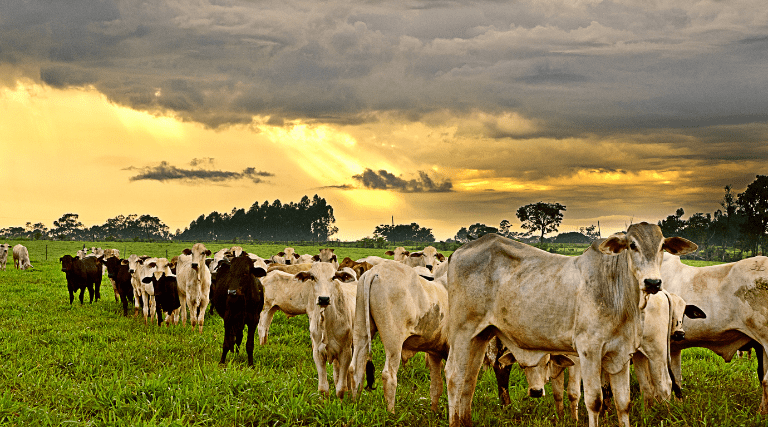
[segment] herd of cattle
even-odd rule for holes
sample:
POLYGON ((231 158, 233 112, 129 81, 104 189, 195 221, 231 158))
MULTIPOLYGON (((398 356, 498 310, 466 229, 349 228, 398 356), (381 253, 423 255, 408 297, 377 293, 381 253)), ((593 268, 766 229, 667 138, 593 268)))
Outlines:
MULTIPOLYGON (((679 237, 664 237, 657 224, 632 224, 626 232, 595 241, 583 254, 574 257, 552 254, 493 233, 466 244, 447 259, 431 245, 413 254, 401 248, 386 253, 395 259, 373 256, 339 263, 333 249, 321 249, 317 255, 299 255, 291 248, 265 259, 238 247, 225 248, 213 254, 200 242, 171 259, 133 255, 121 259, 118 251, 95 249, 61 257, 72 304, 76 291, 82 304, 86 288, 92 301, 100 298, 101 273, 105 270, 127 317, 131 300, 146 323, 185 324, 187 320, 201 332, 209 302, 224 320, 225 333, 220 362, 241 343, 247 325, 246 352, 251 366, 257 330, 260 344, 265 346, 274 313, 279 310, 288 316, 307 315, 320 394, 329 395, 326 365, 331 362, 336 396, 357 398, 365 380, 367 389, 374 383, 370 341, 378 333, 386 356, 381 376, 387 409, 394 413, 398 368, 417 352, 424 352, 430 372, 431 409, 436 410, 444 388, 442 378, 443 364, 447 384, 449 425, 471 425, 471 404, 480 368, 486 363, 495 370, 501 403, 509 404, 508 384, 511 365, 516 362, 524 369, 531 398, 543 396, 545 382, 551 382, 558 416, 564 417, 564 392, 570 401, 569 414, 576 419, 582 387, 590 426, 596 426, 603 406, 603 386, 610 386, 620 424, 629 426, 630 362, 647 405, 681 396, 681 350, 692 347, 709 348, 729 362, 740 348, 756 348, 762 392, 760 413, 768 414, 768 381, 764 369, 768 339, 768 258, 761 256, 709 267, 689 267, 678 257, 696 250, 696 244, 679 237), (564 381, 564 370, 569 370, 567 393, 564 381)), ((19 268, 31 267, 26 249, 20 245, 19 255, 19 268)), ((9 245, 0 245, 0 267, 4 268, 9 245)))

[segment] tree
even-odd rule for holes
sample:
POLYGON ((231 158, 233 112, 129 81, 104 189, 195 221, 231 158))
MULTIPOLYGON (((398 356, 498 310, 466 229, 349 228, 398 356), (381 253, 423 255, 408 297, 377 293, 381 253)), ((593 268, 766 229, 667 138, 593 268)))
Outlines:
POLYGON ((683 234, 690 240, 691 240, 699 245, 706 258, 708 244, 712 227, 711 214, 707 213, 694 213, 689 219, 683 234))
POLYGON ((393 225, 395 226, 383 224, 374 228, 374 237, 382 237, 391 242, 415 241, 420 242, 434 242, 435 240, 431 229, 421 227, 416 223, 412 223, 409 225, 403 224, 393 225))
POLYGON ((667 216, 664 220, 659 221, 658 223, 664 236, 669 237, 676 236, 680 236, 686 226, 686 221, 681 218, 684 214, 683 208, 678 208, 675 214, 667 216))
POLYGON ((557 232, 559 226, 562 221, 563 217, 562 211, 566 211, 566 206, 556 203, 549 203, 539 202, 532 204, 522 206, 517 210, 516 214, 521 223, 521 228, 528 230, 528 234, 532 234, 540 230, 540 242, 543 243, 545 234, 553 232, 557 232))
MULTIPOLYGON (((731 185, 727 185, 724 187, 725 193, 720 203, 723 210, 720 216, 723 224, 722 239, 723 252, 725 252, 732 237, 733 224, 733 220, 738 208, 734 195, 731 191, 731 185)), ((717 220, 717 212, 715 215, 717 220)))
POLYGON ((601 238, 600 231, 597 226, 593 224, 588 227, 580 227, 579 232, 585 236, 591 241, 601 238))
POLYGON ((747 242, 751 248, 753 254, 757 254, 759 245, 765 251, 766 243, 766 234, 768 231, 768 176, 764 175, 757 175, 756 180, 751 183, 743 193, 738 194, 737 204, 745 217, 745 221, 742 226, 742 235, 748 239, 747 242))
POLYGON ((475 240, 487 234, 499 234, 499 230, 497 228, 488 226, 480 223, 472 224, 468 229, 463 227, 458 231, 455 237, 455 240, 461 243, 466 243, 470 241, 475 240))
POLYGON ((55 228, 51 232, 62 240, 65 239, 71 240, 79 238, 84 228, 83 224, 78 220, 79 214, 67 213, 53 223, 55 228))

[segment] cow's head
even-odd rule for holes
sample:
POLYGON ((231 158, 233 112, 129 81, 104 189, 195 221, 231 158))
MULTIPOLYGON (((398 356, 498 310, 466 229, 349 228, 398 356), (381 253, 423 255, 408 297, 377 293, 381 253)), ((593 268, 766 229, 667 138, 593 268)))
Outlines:
POLYGON ((410 252, 406 250, 406 249, 402 247, 398 247, 393 251, 390 250, 385 252, 386 255, 393 256, 394 261, 399 262, 400 262, 404 261, 406 257, 410 255, 410 252))
POLYGON ((313 261, 318 262, 323 262, 330 263, 337 262, 337 257, 334 253, 334 249, 330 248, 321 248, 318 255, 313 256, 313 261))
POLYGON ((74 269, 74 266, 75 258, 70 255, 65 255, 60 258, 60 262, 62 263, 62 272, 66 272, 70 271, 74 269))
POLYGON ((197 271, 200 266, 205 264, 206 257, 211 255, 211 251, 207 249, 203 243, 196 243, 191 249, 187 248, 182 252, 185 255, 191 256, 191 268, 197 271))
POLYGON ((664 237, 658 225, 643 222, 638 224, 634 224, 629 227, 626 233, 615 233, 600 243, 598 247, 599 251, 605 254, 614 255, 627 251, 628 266, 631 273, 637 280, 642 291, 648 294, 654 294, 661 290, 662 284, 660 269, 664 251, 680 256, 694 251, 698 248, 695 243, 680 237, 664 237))
POLYGON ((702 319, 706 318, 706 314, 698 307, 694 305, 689 305, 678 295, 671 293, 667 293, 671 310, 671 334, 670 338, 674 341, 682 341, 685 337, 685 332, 683 327, 684 317, 686 316, 692 319, 702 319))
POLYGON ((290 247, 286 247, 282 252, 278 253, 278 256, 284 258, 284 263, 287 265, 291 265, 294 261, 300 257, 299 255, 295 253, 295 249, 290 247))
POLYGON ((328 263, 314 263, 309 271, 300 272, 295 275, 296 279, 307 283, 310 288, 310 302, 324 308, 331 304, 333 295, 340 292, 338 282, 350 283, 356 280, 353 274, 343 271, 336 271, 332 265, 328 263))
POLYGON ((240 297, 245 295, 246 289, 250 289, 254 285, 257 278, 266 276, 266 271, 261 265, 255 265, 253 261, 247 254, 243 253, 239 256, 235 257, 230 261, 224 260, 223 263, 227 263, 229 267, 226 272, 228 287, 227 291, 228 297, 240 297))
POLYGON ((106 259, 104 263, 107 269, 107 273, 109 278, 114 279, 116 278, 120 267, 123 263, 119 258, 113 256, 106 259))
POLYGON ((432 246, 426 246, 421 253, 424 259, 424 266, 431 271, 434 271, 434 269, 439 263, 444 261, 445 259, 444 255, 438 252, 437 249, 432 246))

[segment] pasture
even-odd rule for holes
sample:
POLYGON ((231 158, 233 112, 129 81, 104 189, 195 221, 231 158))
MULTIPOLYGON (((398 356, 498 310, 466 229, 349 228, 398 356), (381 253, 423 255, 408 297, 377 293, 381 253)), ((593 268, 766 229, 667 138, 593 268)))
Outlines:
MULTIPOLYGON (((422 356, 416 356, 399 370, 396 414, 386 413, 380 376, 384 360, 380 343, 374 339, 374 361, 377 371, 377 389, 363 392, 358 401, 319 398, 306 315, 288 319, 278 312, 270 328, 269 343, 255 348, 253 368, 247 368, 244 348, 219 366, 224 321, 215 314, 207 314, 203 335, 195 332, 188 325, 167 328, 144 324, 140 318, 124 317, 105 276, 102 283, 100 302, 69 305, 64 274, 60 269, 59 257, 82 249, 82 242, 25 241, 34 268, 27 271, 16 271, 10 259, 6 271, 0 271, 0 425, 61 426, 290 426, 294 425, 361 426, 399 425, 408 426, 446 426, 447 398, 443 393, 438 414, 429 410, 429 376, 422 356)), ((634 426, 766 426, 768 418, 757 415, 760 399, 755 358, 736 358, 730 364, 706 349, 683 350, 683 400, 645 408, 634 379, 632 383, 633 402, 629 419, 634 426)), ((473 404, 473 422, 479 426, 530 426, 577 425, 572 419, 557 421, 549 385, 543 399, 526 398, 526 382, 521 370, 514 367, 510 381, 511 406, 500 407, 492 369, 481 372, 473 404)), ((170 258, 192 244, 172 243, 114 243, 96 242, 85 246, 115 247, 124 255, 133 253, 170 258)), ((355 259, 370 255, 383 255, 384 249, 336 248, 339 262, 346 256, 355 259)), ((284 245, 240 245, 247 251, 266 256, 282 251, 284 245)), ((319 247, 293 246, 298 253, 316 254, 319 247)), ((611 411, 600 421, 607 426, 618 425, 611 411)), ((581 401, 578 425, 586 425, 586 409, 581 401)), ((207 243, 212 252, 233 244, 207 243)))

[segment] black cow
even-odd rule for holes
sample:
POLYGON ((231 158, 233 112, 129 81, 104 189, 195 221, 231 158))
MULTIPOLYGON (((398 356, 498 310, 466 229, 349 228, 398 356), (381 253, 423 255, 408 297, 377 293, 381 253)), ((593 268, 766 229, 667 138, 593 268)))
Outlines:
POLYGON ((128 317, 128 302, 134 302, 134 295, 132 283, 131 284, 132 278, 127 260, 122 260, 113 256, 104 261, 107 271, 108 277, 114 281, 118 293, 123 307, 124 316, 128 317))
POLYGON ((168 276, 163 273, 159 279, 152 275, 142 279, 142 283, 153 283, 156 310, 158 322, 158 326, 162 325, 163 317, 162 312, 169 314, 180 307, 178 287, 176 276, 168 276))
POLYGON ((248 333, 246 345, 249 366, 253 366, 253 351, 255 343, 255 334, 264 302, 264 290, 259 278, 266 276, 266 271, 261 267, 254 267, 253 262, 245 252, 238 257, 233 258, 231 262, 225 259, 220 261, 216 275, 216 279, 212 284, 211 290, 212 302, 217 312, 224 320, 225 332, 220 363, 225 363, 227 352, 235 351, 235 346, 239 347, 242 341, 244 327, 248 326, 248 333))
POLYGON ((94 299, 94 288, 95 292, 96 302, 100 299, 99 289, 102 278, 102 258, 88 257, 81 259, 69 255, 65 255, 59 259, 62 264, 62 271, 65 272, 70 298, 70 304, 72 304, 74 299, 74 293, 80 289, 79 300, 83 305, 84 292, 87 287, 91 304, 94 299))

